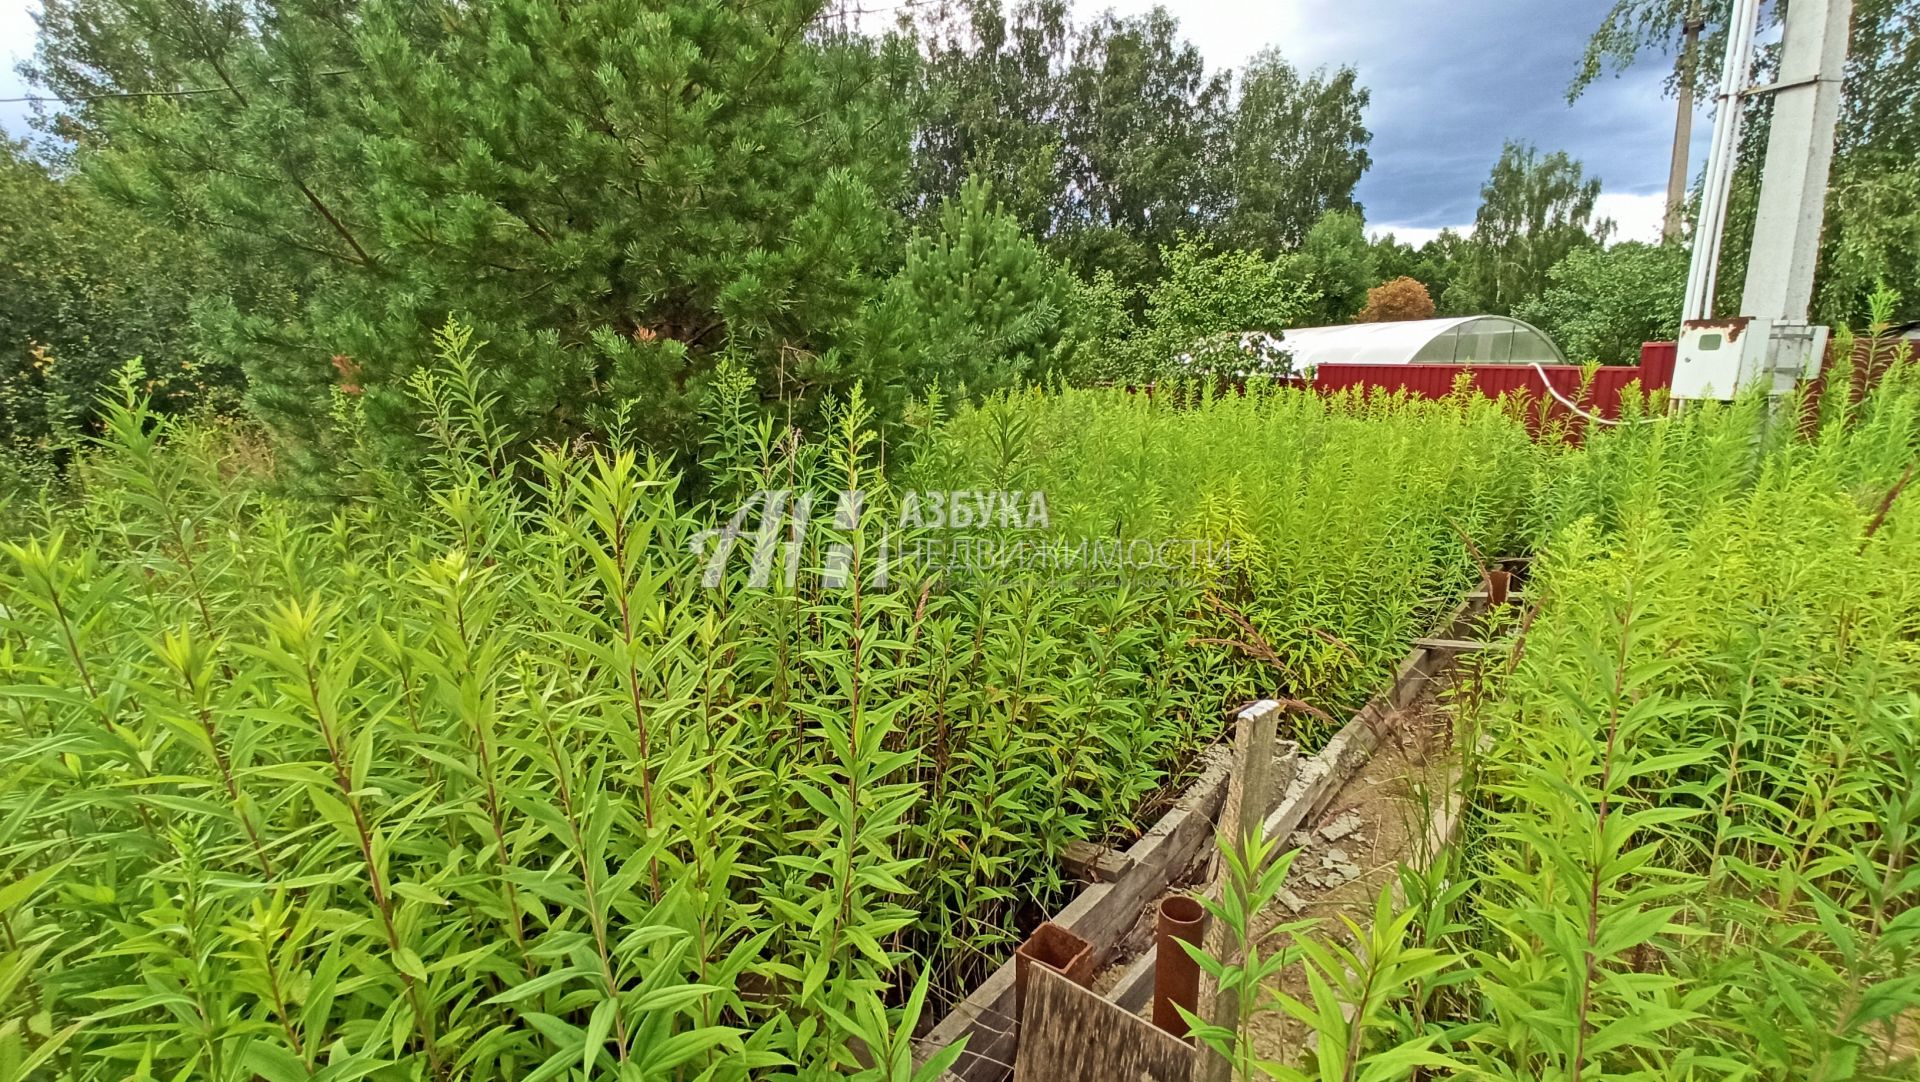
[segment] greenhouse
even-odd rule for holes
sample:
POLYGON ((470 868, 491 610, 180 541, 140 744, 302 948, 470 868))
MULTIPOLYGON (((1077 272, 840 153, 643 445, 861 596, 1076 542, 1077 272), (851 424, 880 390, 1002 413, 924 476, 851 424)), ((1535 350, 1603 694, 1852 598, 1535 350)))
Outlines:
POLYGON ((1285 331, 1279 346, 1291 354, 1294 371, 1306 371, 1323 364, 1566 364, 1565 356, 1544 332, 1525 322, 1505 316, 1482 315, 1465 317, 1291 329, 1285 331))

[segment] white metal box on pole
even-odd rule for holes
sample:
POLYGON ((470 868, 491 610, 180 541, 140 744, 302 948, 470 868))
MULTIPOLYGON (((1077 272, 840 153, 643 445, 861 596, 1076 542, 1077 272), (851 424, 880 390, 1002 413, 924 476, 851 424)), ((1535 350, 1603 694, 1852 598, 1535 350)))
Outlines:
POLYGON ((1689 321, 1682 329, 1670 393, 1676 399, 1732 399, 1756 384, 1766 386, 1769 394, 1787 394, 1798 380, 1816 375, 1830 335, 1827 327, 1800 322, 1737 317, 1726 319, 1689 321))

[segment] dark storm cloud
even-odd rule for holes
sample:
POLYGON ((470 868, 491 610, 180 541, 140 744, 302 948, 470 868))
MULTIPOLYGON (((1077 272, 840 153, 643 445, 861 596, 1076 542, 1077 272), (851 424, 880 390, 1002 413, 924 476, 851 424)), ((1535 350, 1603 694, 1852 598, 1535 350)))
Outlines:
MULTIPOLYGON (((1604 77, 1570 107, 1564 98, 1589 34, 1603 16, 1611 0, 1479 0, 1471 4, 1438 0, 1297 0, 1297 40, 1275 42, 1290 59, 1307 66, 1353 64, 1372 93, 1373 166, 1359 190, 1371 222, 1430 227, 1471 222, 1486 175, 1507 139, 1529 140, 1545 151, 1564 149, 1583 162, 1611 193, 1646 193, 1664 190, 1675 108, 1661 86, 1669 59, 1653 55, 1620 78, 1604 77)), ((1705 148, 1705 118, 1696 125, 1696 148, 1705 148)))

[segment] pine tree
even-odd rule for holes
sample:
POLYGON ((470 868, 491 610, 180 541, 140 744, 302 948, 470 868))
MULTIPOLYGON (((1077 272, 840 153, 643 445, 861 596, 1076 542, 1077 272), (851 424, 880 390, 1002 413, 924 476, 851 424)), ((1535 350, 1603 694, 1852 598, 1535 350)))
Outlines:
POLYGON ((883 406, 896 407, 903 394, 922 391, 931 384, 983 394, 1066 367, 1076 337, 1068 324, 1075 284, 1069 272, 1046 253, 993 198, 986 182, 970 179, 955 197, 944 201, 933 226, 916 231, 908 245, 906 263, 864 315, 863 373, 883 406))
POLYGON ((201 7, 170 23, 162 0, 134 0, 114 42, 74 36, 45 43, 41 66, 111 70, 125 56, 168 60, 128 62, 127 82, 151 81, 155 69, 210 93, 130 101, 99 115, 113 149, 102 177, 131 202, 222 236, 227 297, 206 307, 203 330, 215 355, 246 361, 257 412, 317 457, 325 457, 335 387, 359 392, 356 410, 397 459, 412 458, 405 382, 449 314, 472 325, 496 367, 487 377, 505 425, 523 439, 569 439, 621 425, 658 448, 686 447, 690 398, 723 353, 753 363, 764 391, 809 394, 836 387, 831 356, 885 269, 895 227, 887 207, 904 183, 905 130, 886 44, 822 31, 816 0, 740 5, 719 0, 461 3, 371 0, 346 15, 329 0, 277 0, 260 19, 230 19, 226 7, 201 7))

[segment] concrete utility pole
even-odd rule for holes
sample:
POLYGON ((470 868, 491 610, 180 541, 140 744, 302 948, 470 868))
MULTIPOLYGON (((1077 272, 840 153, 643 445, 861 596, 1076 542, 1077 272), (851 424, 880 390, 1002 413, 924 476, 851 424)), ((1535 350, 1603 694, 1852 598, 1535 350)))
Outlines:
POLYGON ((1787 6, 1778 81, 1749 93, 1774 95, 1774 108, 1753 241, 1741 308, 1744 316, 1805 322, 1809 315, 1851 27, 1852 0, 1796 1, 1787 6))
POLYGON ((1707 165, 1672 390, 1675 399, 1731 399, 1749 386, 1764 385, 1770 394, 1786 393, 1798 381, 1818 374, 1830 329, 1808 323, 1851 26, 1852 0, 1793 0, 1785 9, 1779 78, 1768 86, 1746 87, 1758 14, 1758 0, 1734 0, 1712 148, 1707 165), (1743 101, 1770 94, 1775 100, 1739 316, 1714 320, 1712 311, 1728 196, 1731 189, 1743 101))
POLYGON ((1694 87, 1697 71, 1699 35, 1705 24, 1697 0, 1690 7, 1683 26, 1683 42, 1677 63, 1677 114, 1667 190, 1666 210, 1662 234, 1663 243, 1675 243, 1681 238, 1695 100, 1694 87))

